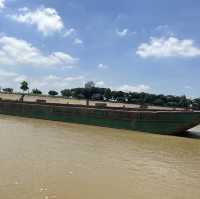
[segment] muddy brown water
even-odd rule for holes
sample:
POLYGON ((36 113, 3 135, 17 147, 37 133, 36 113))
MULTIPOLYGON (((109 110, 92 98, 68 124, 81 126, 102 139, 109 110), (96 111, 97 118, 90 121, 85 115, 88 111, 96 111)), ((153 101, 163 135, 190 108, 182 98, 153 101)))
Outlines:
MULTIPOLYGON (((145 134, 131 131, 72 124, 14 117, 0 115, 0 199, 49 199, 53 198, 64 199, 170 199, 200 199, 200 140, 182 137, 145 134)), ((199 127, 193 131, 198 135, 199 127)))

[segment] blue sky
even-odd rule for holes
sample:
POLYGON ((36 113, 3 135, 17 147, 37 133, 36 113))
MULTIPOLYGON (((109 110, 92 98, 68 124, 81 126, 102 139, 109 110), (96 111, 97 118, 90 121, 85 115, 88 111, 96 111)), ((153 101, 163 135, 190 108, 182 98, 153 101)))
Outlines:
POLYGON ((0 0, 0 87, 13 87, 18 90, 20 80, 28 80, 31 88, 37 88, 47 91, 51 88, 59 90, 83 85, 88 80, 93 80, 99 86, 128 91, 132 91, 180 95, 185 94, 192 97, 199 97, 200 52, 200 28, 199 24, 200 16, 200 1, 196 0, 170 0, 166 1, 156 0, 132 0, 116 1, 74 0, 70 1, 64 0, 0 0))

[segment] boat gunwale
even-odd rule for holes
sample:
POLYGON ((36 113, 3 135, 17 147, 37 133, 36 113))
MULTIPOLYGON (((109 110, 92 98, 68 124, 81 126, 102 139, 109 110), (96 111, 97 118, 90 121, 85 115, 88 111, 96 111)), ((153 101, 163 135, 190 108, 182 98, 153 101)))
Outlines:
POLYGON ((200 113, 200 111, 192 110, 174 110, 156 109, 149 109, 137 108, 119 107, 114 107, 110 106, 104 107, 88 106, 79 104, 72 104, 54 103, 48 103, 50 102, 41 103, 29 101, 25 101, 21 102, 17 100, 2 100, 4 99, 0 100, 0 103, 10 103, 21 104, 21 105, 25 104, 30 105, 49 106, 59 107, 68 108, 66 107, 77 109, 81 109, 100 110, 104 111, 123 112, 133 112, 152 113, 190 113, 200 113))

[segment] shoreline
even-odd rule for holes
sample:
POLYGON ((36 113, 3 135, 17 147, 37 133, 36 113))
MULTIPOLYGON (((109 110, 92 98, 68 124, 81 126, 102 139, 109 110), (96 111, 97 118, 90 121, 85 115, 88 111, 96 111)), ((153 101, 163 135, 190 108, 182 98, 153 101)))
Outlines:
MULTIPOLYGON (((34 102, 37 100, 46 100, 48 104, 49 103, 62 104, 79 105, 86 105, 86 100, 84 99, 66 98, 65 98, 62 96, 58 96, 40 95, 26 94, 24 98, 24 101, 27 102, 34 102)), ((95 106, 96 103, 106 103, 107 105, 107 107, 111 107, 124 108, 122 107, 129 108, 140 108, 140 105, 136 104, 122 103, 117 102, 101 101, 90 100, 90 106, 95 106)), ((0 92, 0 98, 2 98, 4 100, 19 100, 22 94, 23 93, 6 93, 0 92)), ((148 106, 148 109, 156 109, 161 110, 159 109, 166 110, 185 110, 182 108, 177 108, 175 109, 170 107, 154 106, 148 106)))

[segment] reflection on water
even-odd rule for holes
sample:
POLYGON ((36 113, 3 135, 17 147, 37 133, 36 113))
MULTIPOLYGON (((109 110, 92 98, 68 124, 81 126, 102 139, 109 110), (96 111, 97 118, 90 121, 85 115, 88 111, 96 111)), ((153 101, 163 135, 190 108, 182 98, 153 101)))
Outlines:
POLYGON ((5 199, 48 199, 52 198, 67 199, 137 199, 199 199, 200 193, 199 185, 200 183, 200 141, 196 139, 186 139, 181 137, 156 135, 139 133, 131 131, 72 124, 66 124, 62 123, 5 116, 0 116, 0 198, 5 199))
POLYGON ((196 139, 200 139, 200 133, 195 131, 187 131, 189 132, 184 132, 175 134, 175 136, 183 137, 187 138, 196 139))
POLYGON ((198 126, 194 128, 189 131, 190 138, 193 138, 200 139, 200 126, 198 126))

